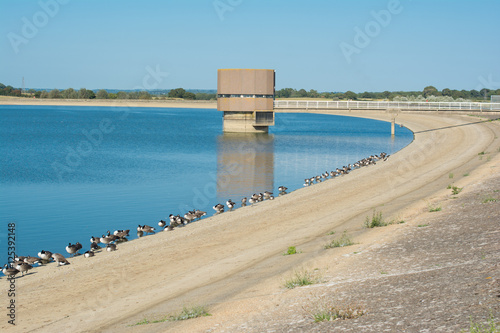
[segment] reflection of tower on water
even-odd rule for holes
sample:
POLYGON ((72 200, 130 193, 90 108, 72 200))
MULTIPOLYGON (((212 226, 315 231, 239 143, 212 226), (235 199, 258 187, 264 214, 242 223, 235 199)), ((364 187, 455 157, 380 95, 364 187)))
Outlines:
POLYGON ((222 200, 230 198, 236 201, 243 197, 266 191, 273 191, 274 181, 274 136, 269 134, 239 133, 225 133, 218 137, 217 152, 218 156, 217 177, 217 196, 222 200))

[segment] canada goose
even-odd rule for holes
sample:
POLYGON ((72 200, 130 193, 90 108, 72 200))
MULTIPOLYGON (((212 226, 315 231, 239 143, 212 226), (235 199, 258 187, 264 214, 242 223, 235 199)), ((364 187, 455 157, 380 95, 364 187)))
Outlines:
POLYGON ((166 230, 169 231, 170 231, 174 230, 174 226, 172 225, 168 225, 170 226, 167 226, 166 230))
POLYGON ((139 225, 138 226, 137 230, 140 231, 142 231, 147 234, 150 233, 155 233, 155 228, 147 225, 142 225, 144 226, 139 225))
POLYGON ((219 214, 224 212, 224 205, 223 205, 219 203, 214 206, 213 205, 213 209, 217 212, 214 214, 219 214))
POLYGON ((9 277, 13 277, 17 274, 20 273, 18 272, 20 271, 15 268, 9 267, 8 264, 5 264, 2 270, 2 271, 4 275, 9 277))
POLYGON ((101 239, 100 237, 100 243, 107 244, 108 244, 114 241, 114 239, 105 235, 102 235, 101 239))
POLYGON ((166 225, 166 221, 162 220, 161 219, 158 223, 158 226, 162 228, 164 228, 166 225))
POLYGON ((273 193, 268 191, 265 191, 263 194, 263 198, 265 199, 269 199, 270 197, 271 195, 272 197, 273 193))
POLYGON ((204 211, 199 210, 195 210, 194 212, 195 216, 199 219, 201 219, 201 217, 206 215, 207 213, 204 211))
POLYGON ((229 211, 233 211, 231 210, 235 207, 235 203, 230 199, 226 202, 227 208, 228 206, 229 211))
POLYGON ((24 258, 24 262, 29 264, 32 265, 39 263, 40 263, 40 258, 28 256, 24 258))
POLYGON ((122 239, 129 236, 129 232, 130 230, 128 229, 126 230, 118 230, 114 231, 113 235, 118 237, 118 238, 122 239))
POLYGON ((19 262, 16 266, 15 268, 20 272, 22 273, 22 277, 26 271, 27 273, 30 269, 34 268, 29 264, 24 262, 19 262))
POLYGON ((101 238, 92 236, 90 239, 90 242, 93 243, 100 243, 100 239, 101 238))
POLYGON ((61 254, 57 253, 53 253, 51 257, 57 262, 57 266, 65 265, 69 265, 70 264, 65 257, 61 254))
POLYGON ((137 235, 139 238, 143 236, 144 234, 144 232, 143 231, 139 231, 138 229, 137 234, 137 235))
POLYGON ((14 261, 19 261, 23 262, 26 257, 27 256, 14 256, 14 261))
POLYGON ((91 250, 96 250, 100 249, 100 245, 99 247, 98 243, 94 242, 90 244, 92 245, 90 246, 91 250))
POLYGON ((278 188, 279 192, 286 192, 286 191, 288 188, 284 186, 279 186, 278 188))
POLYGON ((70 245, 66 246, 66 250, 69 254, 73 255, 77 255, 79 250, 82 248, 82 245, 78 242, 74 244, 69 243, 69 244, 70 245))
POLYGON ((84 255, 85 258, 93 257, 95 255, 92 249, 90 250, 85 252, 84 255))
POLYGON ((49 251, 45 251, 43 250, 39 252, 38 255, 40 259, 49 261, 51 258, 52 254, 53 253, 49 251))
POLYGON ((264 194, 263 193, 259 193, 257 200, 260 202, 264 200, 264 194))
POLYGON ((184 215, 184 219, 186 219, 188 223, 191 223, 195 218, 196 220, 196 216, 193 212, 189 212, 185 214, 184 215))
POLYGON ((247 202, 247 198, 245 197, 241 199, 241 206, 244 207, 245 207, 247 202))
POLYGON ((117 248, 115 244, 108 244, 106 247, 106 251, 111 252, 111 251, 115 251, 117 248))
POLYGON ((269 196, 268 200, 274 200, 274 196, 272 195, 270 196, 269 196))
POLYGON ((251 205, 253 206, 253 204, 257 202, 257 199, 254 199, 254 197, 250 197, 248 200, 251 205))

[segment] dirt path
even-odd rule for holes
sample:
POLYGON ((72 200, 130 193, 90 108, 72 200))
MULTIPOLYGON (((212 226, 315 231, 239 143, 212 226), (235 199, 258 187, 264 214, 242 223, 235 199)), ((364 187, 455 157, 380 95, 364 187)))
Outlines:
MULTIPOLYGON (((477 118, 403 114, 397 118, 415 132, 415 142, 383 162, 353 172, 346 176, 296 191, 280 198, 209 218, 172 232, 163 232, 124 244, 114 253, 99 253, 93 259, 75 258, 70 266, 56 268, 54 264, 35 269, 33 274, 17 279, 18 297, 18 311, 16 331, 61 332, 143 331, 148 332, 176 331, 195 332, 243 322, 255 315, 259 315, 287 292, 281 286, 285 276, 298 267, 309 267, 318 261, 318 271, 328 272, 329 265, 351 251, 324 252, 323 246, 331 236, 326 236, 327 232, 347 230, 354 240, 364 246, 391 239, 388 229, 367 230, 362 228, 363 219, 375 208, 382 209, 386 218, 398 220, 413 216, 427 206, 427 202, 441 198, 450 182, 449 174, 462 175, 469 172, 468 181, 480 181, 485 174, 473 175, 479 166, 498 167, 498 156, 500 127, 498 121, 478 123, 477 118), (183 305, 208 304, 213 316, 190 321, 129 327, 142 319, 179 311, 183 305), (293 245, 304 251, 300 255, 284 257, 280 254, 293 245), (483 160, 479 160, 478 152, 489 152, 483 160)), ((386 118, 386 114, 380 113, 371 117, 386 118)), ((4 287, 0 299, 7 299, 4 287)), ((2 322, 0 327, 13 330, 2 322)))

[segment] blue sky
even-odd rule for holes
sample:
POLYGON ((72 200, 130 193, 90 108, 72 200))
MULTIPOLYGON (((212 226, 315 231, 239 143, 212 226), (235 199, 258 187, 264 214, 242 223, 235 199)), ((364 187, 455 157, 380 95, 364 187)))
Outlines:
POLYGON ((14 1, 0 0, 0 82, 20 88, 24 76, 27 88, 114 88, 118 89, 149 88, 167 89, 179 87, 195 89, 216 89, 217 68, 268 68, 276 70, 276 87, 324 91, 348 91, 421 90, 429 84, 438 88, 463 89, 500 88, 500 1, 424 0, 318 0, 314 1, 278 0, 199 0, 170 1, 150 0, 137 1, 125 0, 18 0, 14 1))

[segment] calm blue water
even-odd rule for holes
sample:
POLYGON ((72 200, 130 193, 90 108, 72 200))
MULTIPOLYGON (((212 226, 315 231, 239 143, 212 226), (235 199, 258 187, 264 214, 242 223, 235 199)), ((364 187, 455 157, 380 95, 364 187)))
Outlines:
POLYGON ((87 251, 90 236, 100 236, 108 230, 131 229, 134 236, 138 224, 157 225, 158 219, 166 219, 170 213, 182 214, 195 208, 207 211, 209 216, 213 214, 212 205, 230 198, 238 203, 242 197, 267 190, 278 193, 277 186, 284 185, 293 190, 302 187, 304 178, 347 165, 367 156, 384 151, 391 154, 409 144, 413 138, 412 131, 398 127, 395 139, 391 140, 389 123, 358 118, 310 114, 276 114, 276 126, 272 127, 269 135, 223 135, 221 113, 215 110, 192 109, 83 107, 0 106, 0 168, 1 172, 0 213, 0 264, 7 261, 7 223, 15 221, 17 254, 34 255, 42 249, 63 253, 68 242, 81 242, 87 251))

